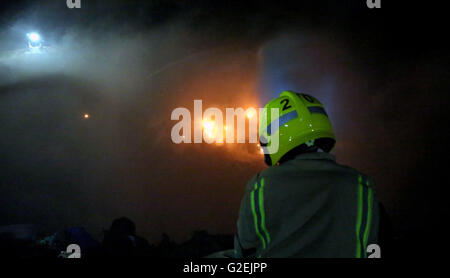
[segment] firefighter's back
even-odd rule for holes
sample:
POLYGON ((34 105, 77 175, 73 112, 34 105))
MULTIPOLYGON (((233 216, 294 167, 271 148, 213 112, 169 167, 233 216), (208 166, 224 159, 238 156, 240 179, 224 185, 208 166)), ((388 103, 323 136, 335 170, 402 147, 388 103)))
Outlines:
POLYGON ((374 198, 373 184, 368 177, 349 167, 343 166, 336 163, 333 155, 326 153, 305 153, 276 167, 270 167, 259 175, 258 179, 264 183, 264 191, 265 223, 270 243, 268 239, 266 247, 259 250, 262 257, 365 257, 365 251, 368 245, 377 241, 378 219, 378 204, 374 198))

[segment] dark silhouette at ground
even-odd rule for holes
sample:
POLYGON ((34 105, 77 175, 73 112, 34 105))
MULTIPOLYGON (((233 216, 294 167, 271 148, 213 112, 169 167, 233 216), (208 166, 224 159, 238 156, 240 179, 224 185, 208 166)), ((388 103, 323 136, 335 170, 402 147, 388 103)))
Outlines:
POLYGON ((146 239, 142 237, 136 235, 136 228, 134 222, 129 219, 125 217, 114 219, 110 229, 104 232, 104 238, 102 242, 102 246, 106 256, 120 257, 123 256, 143 256, 151 254, 151 247, 146 239))
POLYGON ((0 249, 2 252, 1 257, 26 258, 42 257, 49 258, 68 257, 70 254, 67 249, 70 244, 77 244, 80 248, 82 258, 110 257, 143 257, 166 258, 199 258, 204 257, 219 251, 233 248, 233 235, 213 235, 209 234, 205 231, 195 231, 191 239, 182 243, 177 243, 171 240, 167 234, 162 234, 162 239, 158 244, 154 245, 149 244, 145 238, 141 237, 136 234, 136 227, 133 221, 125 217, 114 219, 109 229, 104 231, 104 236, 102 241, 98 242, 83 227, 71 227, 58 231, 51 235, 46 235, 39 232, 37 226, 33 225, 15 225, 0 227, 0 249))
MULTIPOLYGON (((41 233, 38 225, 16 225, 0 226, 0 258, 34 258, 38 257, 49 258, 68 257, 67 248, 70 244, 76 244, 80 246, 81 252, 81 258, 118 257, 131 257, 174 258, 202 258, 220 251, 233 249, 233 235, 212 235, 205 231, 195 231, 190 239, 181 243, 174 242, 167 234, 163 234, 160 242, 156 244, 149 244, 146 239, 136 235, 136 227, 133 221, 125 217, 114 220, 110 228, 104 232, 104 236, 102 242, 96 241, 83 227, 69 227, 56 232, 50 235, 41 233)), ((429 254, 441 255, 445 251, 433 236, 434 230, 411 229, 405 236, 399 236, 397 231, 393 230, 388 217, 383 217, 385 224, 380 236, 381 258, 394 258, 412 256, 423 256, 429 254), (426 244, 420 244, 426 239, 426 244)), ((433 219, 437 224, 437 219, 447 219, 440 215, 433 219)))

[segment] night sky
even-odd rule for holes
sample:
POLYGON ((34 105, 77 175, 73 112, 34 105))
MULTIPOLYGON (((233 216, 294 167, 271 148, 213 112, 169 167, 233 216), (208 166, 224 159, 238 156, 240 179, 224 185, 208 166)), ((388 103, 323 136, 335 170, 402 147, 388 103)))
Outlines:
POLYGON ((233 234, 244 186, 252 176, 266 167, 261 156, 251 144, 216 145, 200 144, 173 144, 170 138, 171 129, 176 122, 170 119, 172 109, 184 106, 193 112, 193 99, 203 99, 203 107, 260 107, 286 89, 312 94, 324 103, 335 129, 337 142, 334 152, 339 163, 351 166, 373 177, 381 200, 391 217, 398 238, 426 246, 444 234, 445 230, 437 228, 449 218, 447 163, 448 122, 449 60, 448 48, 442 41, 448 33, 440 7, 426 3, 397 6, 382 0, 382 9, 368 9, 365 0, 343 1, 130 1, 82 0, 82 9, 68 9, 64 0, 47 1, 0 1, 0 225, 36 223, 49 233, 69 226, 83 226, 97 238, 116 217, 127 216, 136 222, 138 232, 152 242, 159 241, 163 231, 178 242, 188 239, 194 230, 206 230, 211 233, 233 234), (43 57, 22 57, 16 54, 18 49, 26 47, 26 32, 39 31, 53 52, 43 57))

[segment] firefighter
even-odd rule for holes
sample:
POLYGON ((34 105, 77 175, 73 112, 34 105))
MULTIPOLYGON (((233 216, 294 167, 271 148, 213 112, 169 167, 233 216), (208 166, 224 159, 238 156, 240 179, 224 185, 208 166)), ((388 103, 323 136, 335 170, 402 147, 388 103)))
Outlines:
POLYGON ((336 163, 335 158, 330 152, 335 144, 335 137, 330 121, 322 103, 312 96, 284 90, 280 96, 270 101, 261 116, 259 125, 260 143, 264 150, 264 160, 269 167, 252 178, 246 186, 239 213, 235 238, 234 257, 240 258, 293 257, 308 257, 312 258, 329 257, 349 257, 364 258, 371 254, 366 250, 376 250, 378 241, 379 205, 375 196, 373 181, 370 177, 354 169, 336 163))

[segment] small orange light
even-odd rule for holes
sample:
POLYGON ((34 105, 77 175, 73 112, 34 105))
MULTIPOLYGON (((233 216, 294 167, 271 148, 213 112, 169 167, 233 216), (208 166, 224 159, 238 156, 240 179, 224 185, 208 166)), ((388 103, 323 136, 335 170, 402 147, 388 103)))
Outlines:
POLYGON ((84 118, 87 119, 91 116, 88 114, 84 114, 84 118))

